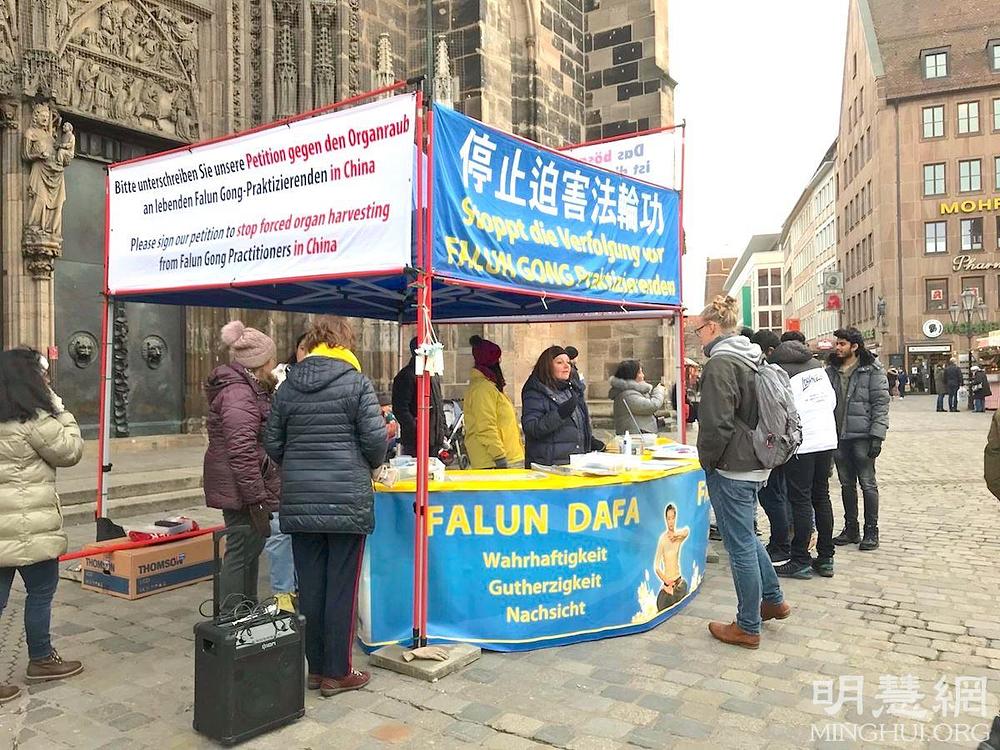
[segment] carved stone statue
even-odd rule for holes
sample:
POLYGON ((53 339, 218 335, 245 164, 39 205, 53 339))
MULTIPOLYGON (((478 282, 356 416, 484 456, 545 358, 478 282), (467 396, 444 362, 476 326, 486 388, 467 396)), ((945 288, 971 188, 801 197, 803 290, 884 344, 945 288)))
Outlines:
POLYGON ((92 334, 86 331, 79 331, 71 337, 68 348, 70 357, 77 368, 84 369, 95 363, 98 346, 96 339, 92 334))
POLYGON ((78 76, 78 94, 79 98, 76 104, 77 108, 85 112, 91 112, 94 106, 101 69, 100 65, 95 62, 87 63, 85 62, 80 69, 78 76))
POLYGON ((879 295, 876 305, 876 319, 875 326, 878 330, 885 326, 886 322, 887 305, 886 301, 882 295, 879 295))
POLYGON ((62 123, 59 115, 47 103, 37 103, 32 110, 32 121, 23 138, 23 157, 30 165, 28 184, 27 216, 24 231, 24 251, 30 271, 37 276, 46 277, 51 276, 52 260, 61 253, 62 237, 62 213, 66 195, 64 170, 75 156, 75 136, 70 123, 62 123))
POLYGON ((188 97, 179 91, 174 97, 172 104, 172 118, 174 122, 176 136, 181 139, 189 141, 193 140, 191 128, 191 114, 188 97))

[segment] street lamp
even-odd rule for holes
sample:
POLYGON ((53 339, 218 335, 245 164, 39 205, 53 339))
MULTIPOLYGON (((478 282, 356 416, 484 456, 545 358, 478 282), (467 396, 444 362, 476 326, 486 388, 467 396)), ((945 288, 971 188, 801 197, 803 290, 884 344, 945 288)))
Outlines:
POLYGON ((976 291, 972 289, 965 289, 960 296, 961 303, 952 302, 948 309, 952 322, 957 328, 961 323, 964 327, 964 332, 967 338, 967 349, 968 353, 967 372, 968 408, 971 412, 973 408, 972 375, 971 371, 972 363, 972 356, 973 320, 986 321, 986 305, 979 299, 976 291))

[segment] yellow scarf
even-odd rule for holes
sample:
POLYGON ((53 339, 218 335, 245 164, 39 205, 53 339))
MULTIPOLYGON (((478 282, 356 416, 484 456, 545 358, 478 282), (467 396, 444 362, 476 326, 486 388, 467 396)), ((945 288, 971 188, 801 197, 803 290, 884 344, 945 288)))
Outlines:
POLYGON ((349 350, 343 347, 331 347, 324 343, 322 343, 310 351, 309 356, 319 356, 342 360, 354 367, 357 371, 361 372, 361 366, 359 361, 355 355, 349 350))

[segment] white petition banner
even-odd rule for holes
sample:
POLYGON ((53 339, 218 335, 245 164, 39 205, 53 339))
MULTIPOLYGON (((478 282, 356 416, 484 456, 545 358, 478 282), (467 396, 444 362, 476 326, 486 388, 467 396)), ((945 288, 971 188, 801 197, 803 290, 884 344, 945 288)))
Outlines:
POLYGON ((337 111, 163 156, 109 169, 109 290, 115 293, 382 271, 403 268, 411 263, 411 216, 414 163, 415 95, 409 94, 342 111, 337 111))
POLYGON ((561 151, 573 158, 650 183, 676 190, 680 189, 679 129, 637 135, 608 142, 567 148, 561 151))

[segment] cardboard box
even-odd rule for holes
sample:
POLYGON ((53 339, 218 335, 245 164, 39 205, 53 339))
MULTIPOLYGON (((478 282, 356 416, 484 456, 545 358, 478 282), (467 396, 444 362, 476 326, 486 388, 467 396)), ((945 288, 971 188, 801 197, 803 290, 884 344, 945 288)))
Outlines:
MULTIPOLYGON (((214 565, 212 534, 128 550, 100 553, 84 558, 82 589, 102 592, 117 597, 132 600, 212 579, 214 565)), ((124 540, 118 539, 92 545, 96 551, 102 546, 118 544, 124 540)))

